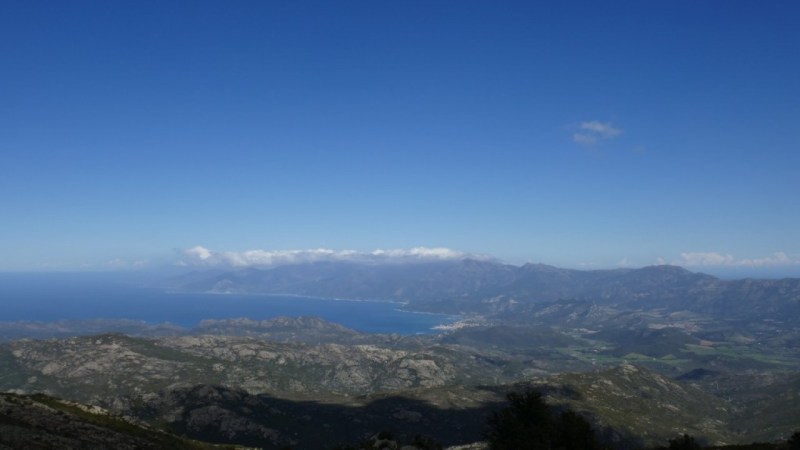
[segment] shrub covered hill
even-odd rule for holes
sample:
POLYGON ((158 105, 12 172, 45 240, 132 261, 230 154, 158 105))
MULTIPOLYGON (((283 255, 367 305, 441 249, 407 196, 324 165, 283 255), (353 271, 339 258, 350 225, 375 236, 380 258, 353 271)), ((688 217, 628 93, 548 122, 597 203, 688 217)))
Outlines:
MULTIPOLYGON (((508 392, 540 392, 555 418, 569 410, 589 424, 600 445, 626 449, 685 444, 681 436, 692 436, 691 444, 720 445, 785 442, 800 425, 800 280, 723 280, 670 266, 600 271, 576 271, 540 265, 510 266, 488 261, 467 260, 455 262, 382 265, 327 263, 195 274, 169 280, 163 286, 184 291, 270 293, 403 301, 407 309, 459 313, 463 319, 446 332, 413 336, 366 334, 315 318, 297 318, 208 320, 191 329, 122 321, 63 321, 56 323, 0 323, 0 391, 7 391, 0 416, 6 448, 57 448, 10 439, 45 423, 60 431, 41 428, 43 442, 56 442, 60 432, 70 439, 83 434, 58 421, 67 417, 85 430, 100 427, 116 448, 171 448, 162 442, 142 439, 174 439, 174 445, 240 445, 253 447, 309 449, 380 445, 453 446, 484 442, 491 419, 508 404, 508 392), (30 411, 46 412, 47 419, 30 420, 30 411), (103 407, 104 419, 85 415, 103 407), (78 407, 53 398, 92 406, 78 407)), ((92 448, 79 441, 63 441, 63 448, 92 448)))

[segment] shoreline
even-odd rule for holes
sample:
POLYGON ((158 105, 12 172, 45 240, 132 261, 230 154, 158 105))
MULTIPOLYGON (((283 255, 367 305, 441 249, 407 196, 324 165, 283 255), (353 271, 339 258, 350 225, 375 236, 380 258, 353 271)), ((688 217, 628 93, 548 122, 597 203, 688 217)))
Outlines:
MULTIPOLYGON (((200 292, 188 291, 162 290, 167 294, 190 295, 207 295, 255 297, 288 297, 304 299, 331 301, 356 302, 373 303, 384 303, 404 305, 410 304, 407 302, 392 300, 360 299, 354 299, 334 297, 321 297, 308 295, 284 293, 250 293, 228 292, 222 292, 206 291, 200 292)), ((430 313, 434 315, 439 313, 430 313)))
MULTIPOLYGON (((438 316, 442 318, 441 322, 431 326, 424 332, 417 332, 414 334, 434 334, 471 326, 479 326, 483 322, 475 322, 475 317, 466 317, 457 314, 441 313, 407 309, 403 308, 411 303, 406 301, 365 299, 355 299, 335 297, 323 297, 299 294, 279 293, 251 293, 207 291, 200 292, 160 289, 162 293, 173 295, 196 295, 250 297, 273 298, 277 299, 286 298, 293 298, 302 300, 362 303, 377 304, 390 304, 399 305, 392 310, 399 313, 432 316, 438 316)), ((326 319, 320 316, 316 316, 330 322, 348 326, 338 321, 326 319)), ((368 334, 383 334, 379 332, 359 331, 368 334)), ((202 320, 215 320, 213 317, 202 320)))
POLYGON ((315 317, 369 334, 437 334, 463 320, 463 316, 452 314, 413 310, 413 306, 407 302, 389 300, 357 299, 290 294, 264 293, 194 292, 159 288, 129 287, 118 291, 85 289, 67 303, 53 295, 37 295, 29 301, 22 301, 22 297, 9 305, 12 309, 0 323, 0 328, 25 328, 24 321, 28 327, 57 329, 59 323, 67 327, 80 322, 93 323, 90 328, 101 327, 105 321, 110 329, 115 329, 125 322, 136 328, 171 326, 191 330, 204 320, 223 320, 235 318, 247 318, 253 320, 268 320, 279 316, 294 317, 304 316, 315 317), (114 302, 102 300, 116 298, 114 302))
MULTIPOLYGON (((366 303, 391 304, 406 306, 411 303, 407 301, 364 299, 355 299, 335 297, 322 297, 298 294, 268 293, 247 293, 206 291, 202 292, 184 291, 164 290, 163 292, 168 294, 189 295, 211 295, 228 296, 259 297, 273 297, 277 298, 286 297, 323 301, 351 302, 366 303)), ((399 308, 395 308, 394 311, 406 313, 446 317, 457 321, 468 320, 462 316, 457 314, 443 313, 399 308)), ((441 324, 430 329, 435 329, 441 324)))

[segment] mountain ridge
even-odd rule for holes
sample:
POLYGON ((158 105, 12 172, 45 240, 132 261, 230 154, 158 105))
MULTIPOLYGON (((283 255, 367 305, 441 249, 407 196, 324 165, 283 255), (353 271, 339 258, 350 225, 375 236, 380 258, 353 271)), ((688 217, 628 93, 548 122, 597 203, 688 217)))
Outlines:
POLYGON ((600 305, 634 309, 653 309, 664 308, 674 311, 685 310, 722 317, 751 316, 774 316, 800 314, 800 278, 724 280, 701 272, 693 272, 679 266, 659 265, 633 269, 628 268, 588 270, 565 269, 543 264, 528 264, 517 266, 497 262, 465 258, 465 260, 383 265, 368 265, 351 262, 320 262, 268 268, 247 268, 201 276, 194 274, 187 278, 188 282, 175 278, 165 282, 175 290, 194 292, 269 294, 284 294, 364 300, 388 300, 406 303, 407 309, 435 312, 493 314, 492 303, 505 300, 524 305, 533 305, 566 300, 590 300, 600 305))

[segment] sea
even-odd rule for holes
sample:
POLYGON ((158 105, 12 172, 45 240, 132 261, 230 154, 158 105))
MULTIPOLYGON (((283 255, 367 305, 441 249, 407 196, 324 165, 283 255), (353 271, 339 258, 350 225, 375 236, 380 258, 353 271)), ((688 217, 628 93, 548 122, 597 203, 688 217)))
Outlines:
POLYGON ((60 320, 117 319, 137 320, 154 324, 169 323, 189 329, 205 319, 247 318, 261 320, 282 316, 316 316, 362 332, 379 333, 394 333, 406 335, 435 333, 434 327, 456 322, 459 316, 415 312, 402 309, 401 303, 381 301, 358 301, 281 295, 188 293, 171 292, 161 289, 143 287, 106 278, 60 274, 23 274, 1 273, 0 278, 0 321, 31 321, 50 322, 60 320))

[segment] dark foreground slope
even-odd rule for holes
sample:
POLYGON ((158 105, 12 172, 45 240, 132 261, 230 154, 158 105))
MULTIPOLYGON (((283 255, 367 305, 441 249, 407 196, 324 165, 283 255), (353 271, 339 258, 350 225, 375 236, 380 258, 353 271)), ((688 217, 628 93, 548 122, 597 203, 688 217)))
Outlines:
POLYGON ((412 442, 417 435, 444 445, 462 445, 482 440, 486 421, 492 411, 502 405, 502 391, 457 388, 437 389, 356 399, 341 399, 337 402, 308 400, 290 400, 266 394, 251 394, 243 390, 219 386, 201 385, 192 387, 167 389, 132 403, 132 407, 127 413, 152 423, 161 423, 172 432, 211 442, 241 444, 267 449, 293 448, 297 450, 330 449, 355 443, 381 432, 387 432, 400 442, 412 442))
POLYGON ((120 450, 131 449, 192 449, 196 450, 222 448, 218 446, 189 440, 162 431, 132 423, 119 417, 113 416, 98 408, 65 401, 42 395, 27 396, 11 394, 0 394, 0 449, 95 449, 99 450, 114 449, 120 450))

